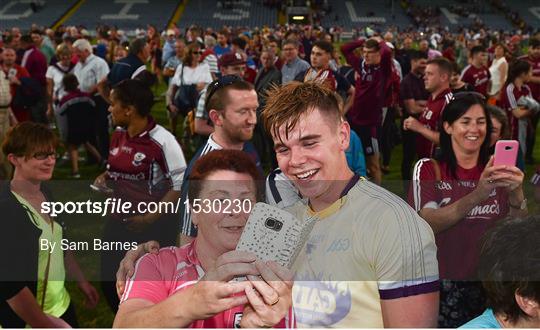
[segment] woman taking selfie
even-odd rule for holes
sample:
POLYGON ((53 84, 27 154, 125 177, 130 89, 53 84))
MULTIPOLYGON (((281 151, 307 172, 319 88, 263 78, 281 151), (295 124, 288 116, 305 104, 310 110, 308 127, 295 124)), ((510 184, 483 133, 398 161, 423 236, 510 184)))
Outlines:
MULTIPOLYGON (((134 274, 127 283, 115 321, 114 327, 156 327, 229 328, 292 327, 291 309, 292 273, 273 262, 267 263, 257 260, 253 254, 235 250, 249 215, 249 209, 227 212, 216 211, 212 206, 211 212, 196 212, 196 208, 192 208, 194 224, 198 227, 198 234, 194 241, 181 247, 167 247, 160 250, 158 254, 148 254, 139 260, 134 274), (236 282, 231 279, 247 274, 249 280, 236 282)), ((256 165, 245 152, 233 150, 218 150, 201 157, 195 164, 190 176, 189 195, 193 201, 217 200, 240 200, 245 204, 255 205, 257 198, 257 180, 261 179, 256 165)))
POLYGON ((483 298, 478 282, 454 282, 474 279, 478 260, 479 242, 483 234, 498 220, 508 215, 519 216, 526 214, 526 201, 522 187, 524 175, 517 167, 510 165, 494 166, 489 150, 492 125, 489 113, 485 107, 484 100, 474 93, 458 93, 443 111, 440 130, 440 140, 441 156, 437 159, 422 159, 415 164, 410 200, 413 207, 431 226, 435 234, 438 251, 439 275, 442 280, 439 327, 457 327, 481 313, 483 298))

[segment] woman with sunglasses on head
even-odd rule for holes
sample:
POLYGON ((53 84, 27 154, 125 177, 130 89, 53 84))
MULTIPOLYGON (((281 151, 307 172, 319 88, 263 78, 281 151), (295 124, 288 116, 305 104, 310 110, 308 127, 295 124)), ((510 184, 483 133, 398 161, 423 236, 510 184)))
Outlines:
POLYGON ((440 130, 440 156, 436 159, 424 158, 417 162, 414 169, 410 203, 416 210, 431 226, 435 234, 438 251, 439 275, 442 280, 439 327, 457 327, 473 318, 482 311, 483 296, 478 282, 456 282, 460 281, 474 280, 478 261, 479 241, 484 233, 498 220, 508 215, 521 216, 527 214, 526 201, 522 187, 524 173, 515 166, 493 165, 493 157, 490 158, 490 134, 492 126, 491 118, 482 98, 473 93, 460 93, 447 105, 442 115, 440 130))
POLYGON ((211 74, 209 65, 205 63, 202 63, 202 56, 203 52, 197 42, 193 42, 187 46, 182 62, 176 69, 175 73, 170 83, 170 99, 168 102, 168 112, 173 136, 176 133, 177 119, 178 114, 186 115, 191 109, 179 109, 175 101, 177 94, 178 88, 188 88, 183 86, 193 86, 189 88, 195 89, 197 95, 191 95, 196 99, 192 100, 194 107, 196 106, 199 93, 213 80, 211 74))
POLYGON ((56 148, 58 141, 53 132, 44 125, 30 122, 24 122, 12 128, 8 133, 2 147, 3 152, 14 168, 13 179, 0 187, 0 205, 3 221, 0 240, 2 244, 0 260, 2 261, 0 284, 2 296, 0 300, 0 324, 4 327, 24 327, 25 323, 34 327, 55 327, 68 324, 74 327, 78 325, 73 304, 64 284, 66 272, 76 280, 86 299, 88 307, 95 307, 99 298, 97 291, 84 277, 71 251, 62 251, 61 243, 66 231, 61 222, 47 214, 43 203, 51 201, 51 197, 43 182, 51 179, 56 160, 56 148), (43 248, 43 241, 48 243, 47 248, 43 248), (48 248, 54 244, 57 248, 48 248), (56 319, 61 317, 65 322, 56 319))

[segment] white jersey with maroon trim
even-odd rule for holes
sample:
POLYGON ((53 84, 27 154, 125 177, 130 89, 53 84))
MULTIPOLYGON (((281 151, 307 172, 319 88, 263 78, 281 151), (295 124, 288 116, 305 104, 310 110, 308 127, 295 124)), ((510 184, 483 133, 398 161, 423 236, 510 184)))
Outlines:
POLYGON ((434 292, 438 292, 438 271, 434 235, 428 224, 410 207, 397 196, 366 180, 360 179, 340 199, 323 211, 315 213, 302 201, 287 209, 301 220, 314 216, 318 218, 307 242, 293 267, 296 273, 293 289, 293 305, 299 327, 313 327, 378 328, 384 326, 380 300, 388 300, 434 292))

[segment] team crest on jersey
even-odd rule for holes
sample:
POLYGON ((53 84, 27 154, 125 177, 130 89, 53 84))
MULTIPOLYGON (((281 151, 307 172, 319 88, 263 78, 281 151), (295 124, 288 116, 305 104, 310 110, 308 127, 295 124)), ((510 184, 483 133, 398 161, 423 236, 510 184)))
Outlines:
POLYGON ((116 147, 112 149, 111 148, 110 153, 112 156, 116 156, 118 154, 119 150, 119 149, 120 148, 116 147))
POLYGON ((135 154, 132 163, 135 166, 140 166, 142 162, 146 157, 146 155, 144 153, 138 152, 136 153, 135 154))

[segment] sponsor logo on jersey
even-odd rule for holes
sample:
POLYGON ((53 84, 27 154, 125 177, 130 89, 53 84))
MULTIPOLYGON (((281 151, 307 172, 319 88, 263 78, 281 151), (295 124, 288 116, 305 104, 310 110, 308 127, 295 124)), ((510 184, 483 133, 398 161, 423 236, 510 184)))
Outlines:
POLYGON ((469 212, 467 217, 487 218, 487 219, 491 218, 491 216, 500 214, 500 206, 497 200, 494 200, 493 203, 489 204, 478 205, 476 206, 469 212))
POLYGON ((324 327, 333 325, 341 321, 350 313, 352 305, 352 298, 351 291, 348 284, 344 282, 302 281, 295 281, 295 287, 293 299, 294 302, 295 314, 299 323, 309 325, 313 327, 324 327))

